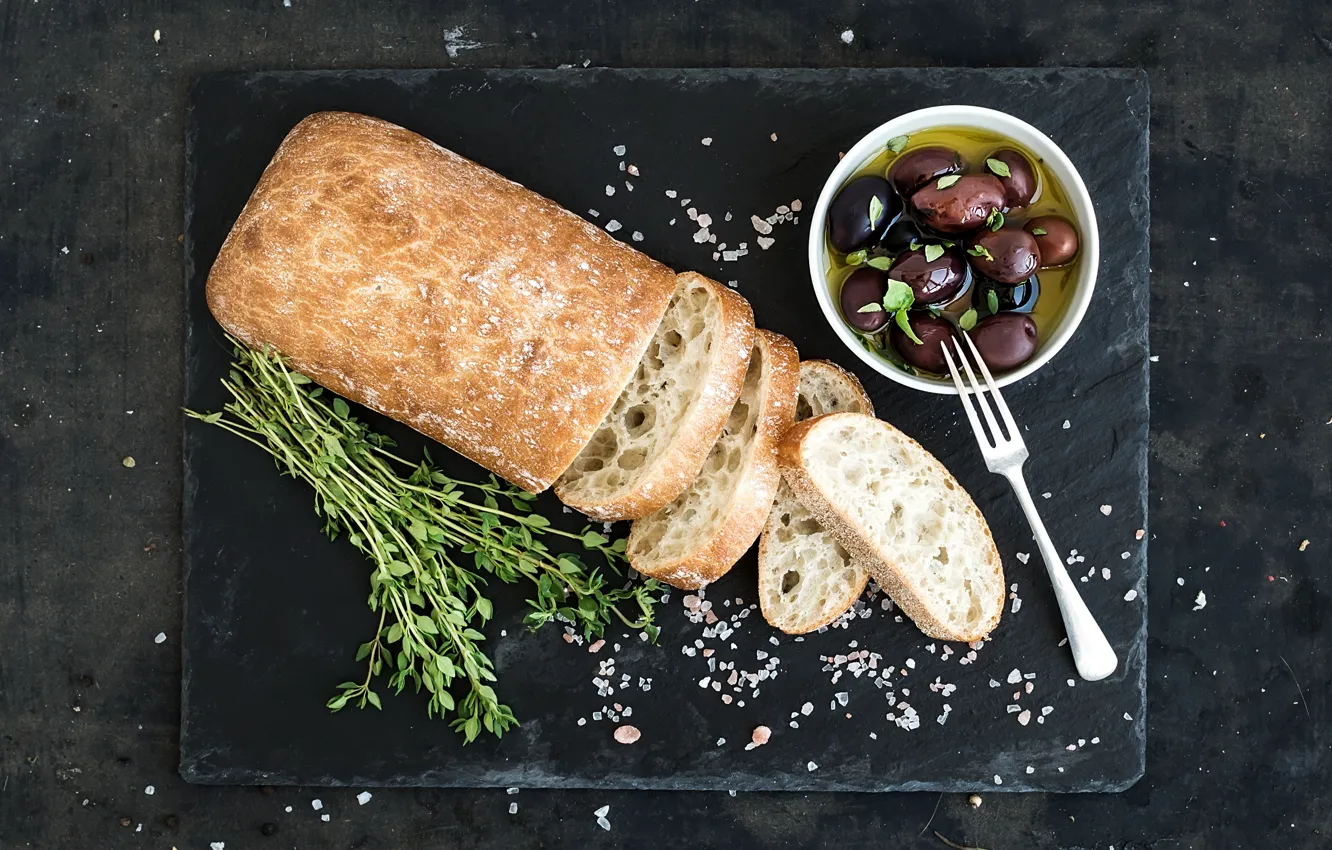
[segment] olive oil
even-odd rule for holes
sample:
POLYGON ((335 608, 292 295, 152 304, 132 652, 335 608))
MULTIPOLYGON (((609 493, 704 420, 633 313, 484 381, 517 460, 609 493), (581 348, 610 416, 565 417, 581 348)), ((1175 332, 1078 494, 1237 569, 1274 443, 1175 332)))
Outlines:
MULTIPOLYGON (((1036 190, 1029 204, 1005 214, 1005 227, 1020 227, 1029 219, 1044 215, 1057 215, 1076 222, 1065 188, 1057 181, 1044 161, 1024 147, 1001 135, 972 128, 946 127, 920 131, 910 135, 901 151, 895 152, 887 147, 857 170, 847 182, 866 175, 883 176, 898 158, 922 147, 939 146, 955 150, 961 155, 964 174, 985 173, 987 156, 1001 149, 1018 150, 1028 159, 1037 178, 1036 190)), ((1041 339, 1056 326, 1068 303, 1078 261, 1077 257, 1063 267, 1042 268, 1037 272, 1038 292, 1034 302, 1020 308, 1034 320, 1041 339)), ((968 281, 954 300, 937 308, 939 313, 955 322, 975 305, 983 316, 987 312, 976 275, 968 269, 968 281), (973 297, 982 303, 973 305, 973 297)), ((839 303, 842 284, 859 266, 847 265, 845 254, 835 250, 829 241, 828 252, 830 262, 826 273, 829 289, 835 303, 839 303)), ((888 328, 873 334, 860 334, 868 348, 908 371, 917 372, 903 363, 888 341, 888 328)), ((967 236, 932 236, 926 228, 921 242, 929 243, 945 239, 962 244, 967 236)), ((907 210, 903 217, 911 217, 909 199, 902 198, 907 210)))

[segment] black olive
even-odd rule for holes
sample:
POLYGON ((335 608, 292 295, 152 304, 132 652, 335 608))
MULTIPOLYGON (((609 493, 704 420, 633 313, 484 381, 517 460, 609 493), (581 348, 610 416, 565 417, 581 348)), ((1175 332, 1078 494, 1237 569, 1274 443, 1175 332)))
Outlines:
POLYGON ((1048 215, 1034 218, 1026 222, 1023 229, 1033 234, 1039 248, 1043 267, 1059 266, 1067 264, 1075 257, 1079 249, 1078 233, 1070 221, 1060 216, 1048 215), (1037 230, 1045 231, 1038 234, 1037 230))
POLYGON ((959 246, 949 247, 930 245, 906 251, 898 255, 888 273, 889 279, 898 280, 910 285, 917 305, 942 304, 951 301, 963 287, 967 274, 967 264, 965 255, 959 246), (930 253, 943 251, 932 260, 927 259, 930 253))
POLYGON ((853 272, 843 283, 840 295, 840 306, 846 321, 856 329, 869 334, 882 329, 889 319, 888 313, 882 309, 872 312, 858 312, 860 308, 870 304, 880 304, 887 291, 887 279, 884 272, 870 267, 862 267, 853 272))
POLYGON ((1005 227, 997 231, 982 229, 969 240, 967 256, 975 270, 984 277, 1004 284, 1014 284, 1027 279, 1041 266, 1041 255, 1035 238, 1025 230, 1005 227))
POLYGON ((834 198, 828 209, 827 219, 831 244, 838 252, 849 253, 870 247, 901 216, 902 201, 892 190, 886 179, 871 175, 854 179, 843 187, 834 198), (879 213, 871 222, 871 211, 879 213))
POLYGON ((943 346, 954 334, 953 325, 945 319, 932 316, 924 311, 909 311, 908 322, 921 343, 915 343, 894 321, 889 334, 890 343, 899 355, 910 365, 920 370, 937 374, 948 374, 947 362, 944 357, 943 346))
POLYGON ((887 173, 888 180, 904 199, 909 197, 933 179, 951 174, 960 174, 963 168, 961 156, 956 150, 940 146, 928 146, 912 150, 899 156, 890 167, 887 173))
POLYGON ((880 247, 891 256, 895 256, 908 249, 913 242, 918 243, 923 241, 920 228, 909 217, 903 216, 889 228, 880 241, 880 247))
POLYGON ((911 204, 923 224, 938 231, 951 234, 968 232, 983 226, 995 210, 1004 207, 1004 190, 998 179, 990 174, 972 174, 958 177, 954 183, 952 176, 933 181, 911 195, 911 204), (949 182, 943 189, 938 186, 940 182, 949 182))
POLYGON ((1037 188, 1037 178, 1035 172, 1027 158, 1017 150, 1005 149, 992 153, 987 159, 986 169, 993 173, 994 169, 988 162, 989 158, 1005 163, 1009 172, 1008 176, 997 176, 1005 190, 1005 208, 1010 209, 1026 206, 1032 200, 1037 188))
POLYGON ((1012 312, 1029 313, 1036 306, 1040 291, 1038 275, 1033 275, 1029 278, 1015 285, 1002 284, 979 277, 975 278, 978 282, 972 296, 972 305, 982 317, 997 312, 1012 312), (989 293, 994 293, 997 310, 991 311, 989 307, 989 293))
POLYGON ((993 371, 1007 371, 1026 363, 1035 353, 1038 335, 1035 323, 1026 313, 1004 312, 983 319, 968 333, 987 366, 993 371))

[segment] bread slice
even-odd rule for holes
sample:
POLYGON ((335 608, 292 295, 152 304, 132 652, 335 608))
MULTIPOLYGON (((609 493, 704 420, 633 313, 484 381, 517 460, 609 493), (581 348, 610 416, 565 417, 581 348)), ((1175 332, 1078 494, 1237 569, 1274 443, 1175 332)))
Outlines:
POLYGON ((913 440, 883 421, 858 413, 834 413, 795 424, 778 446, 783 475, 798 499, 872 576, 926 635, 943 640, 974 641, 985 637, 1000 622, 1005 592, 1002 564, 984 517, 962 487, 938 461, 913 440))
POLYGON ((679 274, 664 316, 637 367, 636 372, 584 448, 555 484, 556 495, 566 504, 600 520, 637 519, 666 506, 691 484, 724 426, 742 386, 755 335, 752 309, 744 298, 727 287, 696 273, 679 274))
MULTIPOLYGON (((768 623, 789 634, 806 634, 834 621, 853 605, 867 585, 869 574, 802 504, 783 481, 759 542, 758 579, 760 610, 768 623)), ((830 361, 812 360, 800 363, 800 379, 796 409, 796 422, 831 412, 853 412, 874 415, 873 404, 856 377, 830 361)))
POLYGON ((223 244, 207 279, 207 304, 223 328, 252 347, 274 346, 295 368, 330 390, 409 425, 529 492, 547 489, 583 449, 636 369, 675 288, 675 273, 547 199, 404 128, 364 115, 324 112, 305 117, 283 140, 223 244))
POLYGON ((722 577, 749 548, 761 531, 781 478, 776 459, 776 443, 793 422, 799 376, 799 356, 790 341, 775 333, 758 330, 742 388, 727 421, 693 484, 664 508, 633 522, 626 552, 635 570, 683 589, 697 589, 722 577))
POLYGON ((829 413, 842 412, 856 412, 874 416, 875 412, 872 402, 858 378, 854 375, 831 361, 815 359, 802 361, 800 365, 800 382, 796 413, 797 422, 829 413))

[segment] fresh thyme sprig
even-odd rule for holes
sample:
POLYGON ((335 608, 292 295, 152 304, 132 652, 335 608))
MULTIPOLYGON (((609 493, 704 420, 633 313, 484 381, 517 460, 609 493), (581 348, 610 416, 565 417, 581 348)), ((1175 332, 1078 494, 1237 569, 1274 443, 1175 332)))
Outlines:
POLYGON ((429 691, 428 715, 453 718, 450 724, 471 743, 483 728, 498 736, 518 722, 489 685, 496 680, 492 663, 478 645, 486 639, 474 626, 492 618, 493 604, 482 594, 489 575, 509 584, 526 578, 536 590, 524 623, 534 629, 556 618, 577 626, 590 638, 600 634, 613 619, 656 640, 659 630, 653 623, 653 595, 661 586, 653 580, 612 585, 605 570, 587 566, 577 553, 551 551, 543 538, 565 538, 602 557, 610 571, 622 575, 627 563, 624 539, 613 541, 587 526, 576 534, 554 527, 544 516, 532 512, 533 495, 490 478, 482 483, 458 481, 437 470, 427 453, 421 463, 412 463, 391 452, 396 443, 353 417, 345 400, 329 395, 291 367, 274 351, 255 351, 234 340, 236 363, 223 383, 233 399, 219 413, 185 411, 188 416, 222 428, 268 451, 283 471, 308 483, 315 489, 315 507, 331 540, 342 534, 375 563, 368 606, 380 615, 374 638, 359 647, 356 658, 367 665, 363 680, 343 682, 326 705, 335 712, 348 705, 383 707, 372 682, 387 671, 387 685, 399 694, 409 683, 429 691))

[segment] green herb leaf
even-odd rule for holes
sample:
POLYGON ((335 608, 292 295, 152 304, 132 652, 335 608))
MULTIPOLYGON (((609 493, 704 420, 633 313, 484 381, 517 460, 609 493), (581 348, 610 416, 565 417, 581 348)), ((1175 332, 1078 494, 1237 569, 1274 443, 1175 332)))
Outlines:
POLYGON ((379 696, 373 691, 367 691, 365 695, 369 703, 377 709, 382 710, 382 705, 379 696))
POLYGON ((593 530, 588 530, 583 533, 581 539, 585 548, 592 549, 603 545, 609 541, 609 539, 593 530))
POLYGON ((1002 211, 995 209, 992 215, 993 221, 991 225, 991 230, 997 232, 1005 225, 1005 217, 1002 211))
POLYGON ((986 292, 987 306, 991 314, 997 314, 999 311, 999 302, 997 294, 992 288, 986 292))
POLYGON ((341 419, 346 419, 350 413, 350 408, 346 401, 341 398, 335 397, 333 400, 332 405, 335 415, 341 419))
POLYGON ((866 263, 871 267, 885 271, 890 269, 894 262, 893 258, 884 256, 869 258, 866 263))
POLYGON ((945 251, 943 245, 933 244, 925 245, 924 255, 927 262, 932 262, 938 259, 944 255, 945 251))
POLYGON ((970 308, 959 318, 959 325, 963 331, 970 331, 975 325, 978 318, 978 314, 976 308, 970 308))
POLYGON ((872 302, 860 307, 857 311, 857 313, 870 313, 883 312, 884 308, 883 304, 879 302, 872 302))
POLYGON ((986 158, 986 167, 999 177, 1011 177, 1011 172, 1009 166, 1004 162, 995 158, 986 158))
POLYGON ((424 615, 418 615, 416 619, 416 625, 419 630, 427 634, 435 635, 439 633, 438 628, 432 619, 424 615))
POLYGON ((1047 232, 1044 228, 1036 227, 1032 228, 1030 232, 1035 236, 1040 236, 1047 235, 1047 232))
POLYGON ((937 181, 937 188, 941 190, 948 188, 957 183, 960 179, 960 175, 953 174, 942 177, 937 181))
POLYGON ((915 344, 922 345, 923 341, 918 337, 910 325, 907 310, 900 310, 895 314, 895 319, 898 326, 915 344))
POLYGON ((900 312, 908 309, 914 304, 914 294, 910 285, 898 280, 889 279, 888 288, 883 300, 883 308, 889 312, 900 312))
POLYGON ((870 198, 868 207, 869 223, 872 231, 876 228, 884 213, 884 206, 882 201, 875 194, 870 198))
POLYGON ((921 244, 917 241, 913 239, 909 246, 909 250, 915 251, 921 249, 921 244))
POLYGON ((967 253, 973 256, 983 257, 992 262, 994 261, 994 256, 982 245, 976 244, 969 248, 967 253))
POLYGON ((395 622, 391 626, 386 640, 390 643, 395 643, 401 639, 403 632, 401 625, 395 622))
POLYGON ((887 149, 896 154, 902 152, 908 143, 909 139, 908 135, 901 135, 891 138, 886 144, 887 149))
POLYGON ((847 265, 853 266, 857 266, 866 262, 868 251, 863 249, 847 254, 846 259, 847 265))

